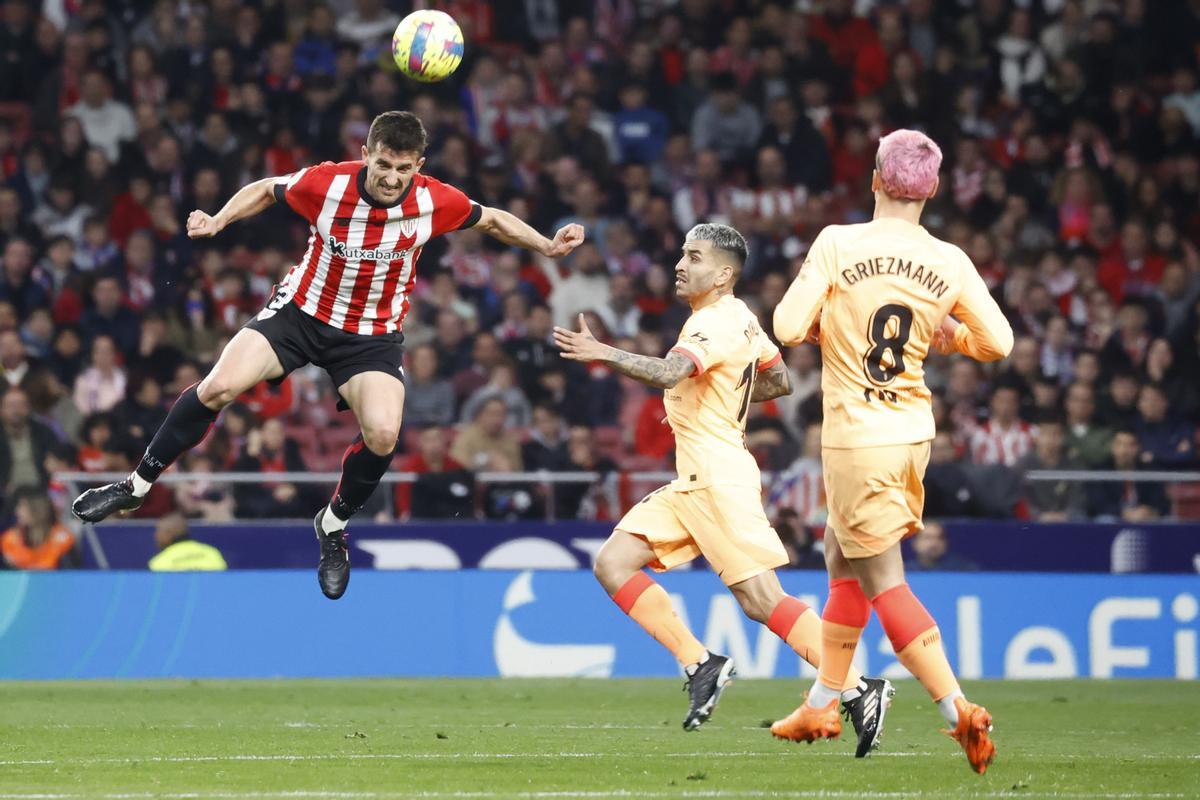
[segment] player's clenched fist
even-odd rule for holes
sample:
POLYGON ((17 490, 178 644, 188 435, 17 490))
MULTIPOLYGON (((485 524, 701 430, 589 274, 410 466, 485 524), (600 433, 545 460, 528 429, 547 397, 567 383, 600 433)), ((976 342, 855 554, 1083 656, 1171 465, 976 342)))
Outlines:
POLYGON ((569 254, 583 242, 585 232, 583 226, 579 224, 573 223, 560 228, 556 233, 549 247, 543 255, 553 258, 558 258, 569 254))
POLYGON ((214 217, 200 210, 193 210, 187 220, 187 234, 189 238, 196 238, 211 237, 220 231, 221 227, 214 217))
POLYGON ((554 338, 556 346, 560 349, 562 357, 572 360, 587 362, 601 360, 609 347, 597 341, 587 325, 583 314, 579 314, 579 321, 580 328, 578 332, 558 327, 554 327, 554 338))

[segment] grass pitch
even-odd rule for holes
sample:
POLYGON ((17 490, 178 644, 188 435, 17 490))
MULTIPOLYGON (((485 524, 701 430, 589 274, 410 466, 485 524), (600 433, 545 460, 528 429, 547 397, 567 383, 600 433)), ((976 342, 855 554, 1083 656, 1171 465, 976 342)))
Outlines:
POLYGON ((1183 682, 989 682, 967 685, 967 692, 994 712, 998 759, 984 778, 971 774, 957 745, 937 732, 942 720, 915 682, 900 682, 881 751, 863 762, 852 759, 852 730, 847 726, 841 742, 798 745, 773 740, 762 723, 788 713, 799 699, 801 681, 736 681, 709 724, 694 734, 680 730, 687 699, 678 682, 658 680, 285 680, 276 681, 193 681, 0 684, 0 799, 55 800, 62 798, 359 798, 786 797, 877 798, 939 797, 1200 798, 1200 687, 1183 682))

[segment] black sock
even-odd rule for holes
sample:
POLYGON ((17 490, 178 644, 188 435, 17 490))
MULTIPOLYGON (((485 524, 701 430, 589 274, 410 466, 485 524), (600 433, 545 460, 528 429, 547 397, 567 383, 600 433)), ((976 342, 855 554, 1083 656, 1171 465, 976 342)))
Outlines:
POLYGON ((379 455, 370 450, 359 435, 347 450, 342 462, 342 475, 330 505, 330 509, 337 518, 344 521, 349 519, 363 507, 387 470, 393 458, 394 451, 384 455, 379 455))
POLYGON ((152 440, 136 470, 137 475, 147 481, 152 482, 183 453, 199 444, 205 437, 219 413, 208 408, 199 399, 195 385, 181 394, 152 440))

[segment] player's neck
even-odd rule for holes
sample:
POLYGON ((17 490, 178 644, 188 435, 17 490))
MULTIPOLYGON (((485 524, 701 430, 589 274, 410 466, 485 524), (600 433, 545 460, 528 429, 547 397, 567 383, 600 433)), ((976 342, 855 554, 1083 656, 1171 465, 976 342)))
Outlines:
POLYGON ((715 288, 696 298, 689 298, 689 304, 693 312, 699 311, 701 309, 720 301, 723 297, 731 295, 733 292, 721 292, 715 288))
POLYGON ((873 219, 898 219, 914 225, 920 225, 920 218, 924 208, 925 202, 897 201, 877 193, 873 219))

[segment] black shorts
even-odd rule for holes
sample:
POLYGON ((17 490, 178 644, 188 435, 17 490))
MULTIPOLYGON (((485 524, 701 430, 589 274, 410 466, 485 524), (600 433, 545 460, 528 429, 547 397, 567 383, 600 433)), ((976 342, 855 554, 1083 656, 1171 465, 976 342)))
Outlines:
MULTIPOLYGON (((293 371, 309 363, 324 369, 338 390, 354 375, 375 370, 393 375, 403 382, 403 333, 398 332, 375 335, 364 335, 347 332, 322 322, 299 309, 294 302, 288 302, 276 310, 271 307, 277 303, 273 302, 244 326, 261 334, 267 339, 283 368, 283 375, 269 382, 278 385, 293 371)), ((346 410, 349 406, 339 397, 338 409, 346 410)))

